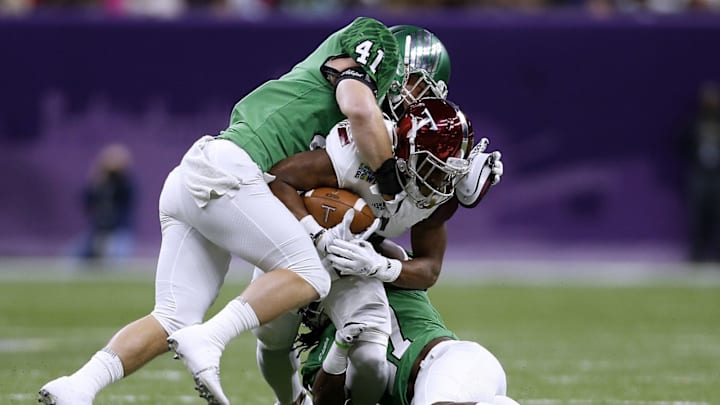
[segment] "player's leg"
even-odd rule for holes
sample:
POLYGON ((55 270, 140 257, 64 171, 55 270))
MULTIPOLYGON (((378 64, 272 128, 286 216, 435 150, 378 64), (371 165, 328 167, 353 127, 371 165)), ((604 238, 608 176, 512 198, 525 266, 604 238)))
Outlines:
MULTIPOLYGON (((299 359, 297 351, 292 348, 297 336, 301 317, 297 311, 289 311, 272 321, 252 330, 257 339, 257 363, 262 375, 275 394, 276 400, 276 405, 289 405, 294 403, 305 395, 305 391, 302 386, 297 371, 299 367, 299 359)), ((253 280, 264 274, 259 268, 254 269, 253 280)))
POLYGON ((383 342, 373 341, 357 341, 349 351, 349 360, 346 378, 346 386, 353 404, 361 405, 364 404, 373 405, 377 403, 384 393, 388 380, 389 371, 385 356, 387 349, 387 341, 383 342))
POLYGON ((162 230, 163 236, 156 273, 155 307, 151 315, 144 316, 120 329, 111 339, 106 347, 96 353, 87 363, 71 376, 55 380, 42 388, 41 401, 50 404, 85 404, 83 397, 91 400, 100 390, 137 370, 157 356, 167 351, 166 336, 179 328, 202 321, 204 314, 215 299, 227 271, 230 258, 228 253, 216 247, 187 225, 174 218, 171 214, 177 214, 173 187, 179 185, 175 174, 170 174, 160 199, 162 230))
POLYGON ((334 324, 338 326, 337 340, 351 346, 344 350, 336 344, 332 349, 333 353, 323 365, 324 370, 331 374, 337 374, 342 368, 342 354, 347 353, 347 371, 345 384, 353 404, 359 405, 377 403, 385 391, 389 372, 386 359, 386 353, 390 328, 389 306, 382 282, 376 278, 356 277, 342 277, 333 281, 331 289, 323 304, 334 324), (356 336, 352 336, 351 330, 360 330, 356 336), (331 363, 339 362, 336 366, 331 363))
POLYGON ((226 196, 211 202, 206 208, 208 215, 196 226, 213 241, 252 263, 267 269, 276 269, 261 276, 250 284, 242 294, 231 301, 213 317, 202 324, 189 327, 174 333, 167 339, 172 348, 193 375, 198 389, 205 398, 225 398, 219 379, 220 356, 228 343, 243 332, 253 329, 276 318, 289 310, 298 308, 320 297, 320 292, 329 290, 329 275, 322 267, 314 246, 298 222, 279 200, 270 194, 264 181, 260 188, 265 188, 269 194, 257 193, 251 185, 244 185, 233 198, 226 196), (266 198, 249 212, 245 207, 260 197, 266 198))
POLYGON ((425 405, 440 402, 473 402, 485 404, 492 404, 506 397, 506 375, 500 363, 495 356, 482 346, 474 342, 464 341, 445 341, 437 345, 428 353, 423 362, 415 383, 414 396, 411 403, 415 405, 425 405))
MULTIPOLYGON (((256 164, 237 146, 227 141, 218 141, 210 143, 206 154, 207 164, 231 174, 242 182, 238 189, 218 197, 211 194, 209 201, 194 218, 193 226, 214 243, 266 271, 246 288, 242 295, 231 301, 215 316, 203 324, 183 329, 171 335, 168 340, 172 348, 182 359, 197 381, 199 373, 209 370, 219 370, 220 355, 226 344, 241 333, 271 321, 289 310, 298 308, 327 294, 330 282, 328 273, 323 268, 314 246, 299 222, 271 192, 256 164)), ((206 374, 209 379, 200 383, 211 384, 210 392, 223 396, 217 375, 206 374)))

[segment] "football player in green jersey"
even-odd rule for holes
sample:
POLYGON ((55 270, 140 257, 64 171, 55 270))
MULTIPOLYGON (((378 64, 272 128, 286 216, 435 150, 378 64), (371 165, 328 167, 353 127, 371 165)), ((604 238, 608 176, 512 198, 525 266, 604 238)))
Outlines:
MULTIPOLYGON (((429 31, 419 27, 404 25, 389 28, 400 45, 401 63, 399 67, 404 74, 396 76, 390 86, 390 90, 382 102, 383 110, 388 116, 396 119, 401 116, 406 107, 415 100, 426 97, 444 98, 447 93, 447 84, 450 73, 450 63, 448 55, 444 47, 437 37, 429 31)), ((291 314, 285 314, 283 318, 252 330, 258 337, 258 363, 264 377, 275 393, 277 404, 300 403, 303 394, 301 385, 294 371, 292 355, 292 344, 297 332, 297 324, 291 314)), ((383 385, 378 379, 382 375, 382 370, 367 370, 355 367, 348 381, 348 386, 362 386, 362 390, 355 390, 353 403, 374 403, 384 390, 383 385)), ((303 218, 301 223, 306 225, 309 233, 315 234, 323 229, 314 221, 303 218)), ((298 155, 293 155, 293 161, 303 161, 315 169, 317 165, 298 155)), ((378 361, 384 364, 384 346, 378 353, 378 361)), ((346 128, 355 141, 355 135, 352 128, 346 128)), ((315 177, 311 176, 306 179, 313 182, 315 177)), ((273 188, 279 182, 273 182, 273 188)), ((311 173, 304 168, 303 172, 311 173)), ((363 168, 367 167, 363 161, 363 168)))
POLYGON ((327 296, 331 279, 322 265, 319 254, 334 238, 350 233, 341 224, 314 239, 308 238, 308 232, 271 192, 267 184, 272 178, 264 172, 284 158, 307 149, 313 135, 326 133, 340 120, 347 119, 352 127, 361 156, 375 173, 381 193, 392 196, 401 190, 395 175, 395 162, 379 105, 394 82, 403 82, 397 40, 384 24, 371 18, 360 17, 327 38, 309 56, 280 78, 266 82, 240 100, 233 109, 228 128, 216 136, 204 136, 194 144, 167 177, 159 201, 162 240, 156 272, 155 306, 150 314, 125 326, 76 373, 50 381, 40 389, 39 401, 45 404, 89 405, 103 388, 122 379, 171 347, 189 370, 202 397, 212 404, 228 404, 219 379, 220 358, 226 344, 241 333, 266 323, 286 312, 327 296), (215 299, 224 280, 232 256, 237 256, 267 272, 209 321, 201 324, 208 309, 215 299))
MULTIPOLYGON (((400 289, 386 286, 393 327, 387 352, 387 361, 391 370, 391 376, 387 391, 380 405, 519 405, 506 395, 506 374, 497 358, 485 348, 476 342, 461 340, 445 326, 440 315, 432 305, 425 291, 400 289)), ((335 337, 335 327, 322 315, 305 311, 306 316, 304 322, 313 329, 311 333, 302 337, 304 344, 313 346, 302 368, 303 382, 313 393, 315 405, 344 403, 343 375, 329 375, 323 371, 322 366, 335 337), (308 341, 320 335, 319 342, 308 341)))
MULTIPOLYGON (((435 35, 423 28, 411 26, 398 26, 390 28, 400 44, 400 48, 406 80, 393 82, 391 89, 383 103, 383 109, 389 117, 399 117, 412 101, 431 97, 443 99, 446 94, 450 70, 450 61, 443 45, 435 35)), ((286 313, 282 318, 252 330, 258 337, 258 363, 264 377, 276 395, 276 404, 300 404, 304 394, 299 380, 294 372, 296 360, 291 352, 298 322, 296 314, 286 313)), ((353 403, 365 403, 375 396, 371 403, 375 403, 384 390, 383 367, 370 370, 358 366, 359 346, 364 345, 362 350, 363 364, 375 364, 374 352, 370 356, 368 346, 378 343, 373 337, 380 337, 375 328, 368 326, 361 337, 362 344, 355 344, 352 370, 346 383, 348 388, 363 387, 353 390, 353 403)), ((436 279, 445 245, 436 242, 445 238, 444 221, 437 221, 438 226, 429 226, 426 221, 422 229, 431 234, 432 246, 441 248, 426 257, 412 262, 408 269, 404 263, 400 283, 421 283, 411 288, 428 288, 436 279)), ((298 172, 305 173, 303 184, 337 186, 337 184, 323 183, 328 177, 317 173, 321 165, 314 162, 308 153, 299 154, 281 162, 278 166, 290 161, 289 167, 304 168, 298 172)), ((499 158, 491 171, 497 180, 501 177, 501 165, 499 158)), ((272 183, 273 192, 277 185, 288 181, 287 171, 277 174, 283 179, 272 183)), ((384 356, 389 326, 385 335, 385 343, 378 355, 378 361, 384 365, 384 356)), ((334 306, 334 314, 346 313, 342 308, 335 308, 336 302, 334 298, 323 304, 334 306)), ((353 155, 349 160, 342 160, 343 166, 358 159, 353 155)), ((377 319, 374 314, 366 314, 366 319, 356 319, 361 323, 369 318, 377 319)), ((359 174, 366 172, 364 163, 360 162, 359 174)), ((313 223, 311 217, 302 218, 301 223, 313 223)), ((468 196, 458 195, 458 201, 466 201, 468 196)), ((349 147, 343 147, 344 154, 352 154, 349 147)), ((356 169, 351 168, 346 171, 350 175, 355 175, 356 169)), ((350 136, 352 130, 343 126, 345 132, 350 136)), ((479 180, 482 169, 472 179, 479 180)), ((482 165, 471 165, 473 169, 482 168, 482 165)), ((334 138, 329 134, 328 147, 334 138)), ((461 184, 469 183, 467 178, 462 180, 461 184)), ((373 296, 374 292, 368 292, 368 297, 373 296)), ((437 198, 433 197, 434 202, 439 205, 437 198)), ((291 168, 290 173, 299 171, 291 168)), ((424 202, 432 199, 423 197, 424 202)), ((291 189, 290 195, 297 194, 291 189)), ((335 160, 332 165, 337 169, 335 160)), ((458 204, 447 204, 454 207, 458 204)), ((474 201, 479 201, 476 195, 474 201)))

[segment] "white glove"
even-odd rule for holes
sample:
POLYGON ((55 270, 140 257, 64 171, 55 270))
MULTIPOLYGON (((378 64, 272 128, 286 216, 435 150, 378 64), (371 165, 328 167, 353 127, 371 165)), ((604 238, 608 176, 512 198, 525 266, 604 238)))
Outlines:
POLYGON ((499 181, 504 171, 503 164, 501 160, 502 155, 498 150, 491 153, 484 153, 489 142, 486 138, 482 138, 478 144, 473 148, 469 155, 470 169, 467 175, 462 178, 455 186, 455 194, 460 204, 466 207, 471 208, 477 205, 487 192, 490 186, 496 185, 499 181))
POLYGON ((344 215, 342 221, 338 224, 331 228, 326 229, 319 225, 312 215, 308 215, 302 218, 300 222, 309 233, 321 257, 324 257, 328 252, 327 247, 335 240, 349 240, 357 238, 365 240, 379 228, 380 224, 380 219, 376 218, 370 226, 365 231, 360 234, 353 234, 350 229, 354 216, 354 209, 349 209, 344 215))
POLYGON ((493 177, 491 185, 495 185, 499 183, 502 175, 504 172, 503 163, 501 160, 502 155, 500 151, 493 151, 490 155, 486 163, 491 169, 491 173, 493 177))
POLYGON ((398 260, 394 259, 390 259, 376 252, 370 243, 361 239, 356 239, 348 241, 336 239, 328 248, 328 253, 327 258, 335 269, 342 275, 349 275, 370 277, 374 277, 382 281, 387 283, 395 281, 400 275, 402 268, 402 263, 398 260))
POLYGON ((498 184, 503 173, 503 165, 501 161, 501 154, 498 150, 489 154, 484 153, 489 143, 489 138, 483 137, 475 147, 470 152, 468 159, 471 165, 478 155, 482 155, 478 163, 483 163, 489 167, 493 176, 492 185, 498 184))

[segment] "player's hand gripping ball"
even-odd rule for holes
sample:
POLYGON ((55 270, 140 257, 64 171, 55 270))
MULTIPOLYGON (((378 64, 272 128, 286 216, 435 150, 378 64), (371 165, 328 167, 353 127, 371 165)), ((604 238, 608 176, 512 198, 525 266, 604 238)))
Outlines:
POLYGON ((309 213, 312 215, 319 225, 325 228, 331 228, 341 222, 346 211, 350 209, 355 209, 355 214, 350 227, 352 233, 356 234, 364 231, 375 221, 375 216, 367 203, 358 195, 348 190, 328 187, 323 187, 307 191, 304 195, 304 203, 309 213))

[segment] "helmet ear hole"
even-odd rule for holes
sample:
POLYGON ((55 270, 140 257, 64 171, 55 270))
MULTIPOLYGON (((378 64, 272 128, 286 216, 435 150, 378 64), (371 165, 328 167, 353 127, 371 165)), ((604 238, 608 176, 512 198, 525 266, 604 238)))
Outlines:
POLYGON ((396 167, 399 172, 404 174, 407 173, 407 161, 406 163, 405 159, 397 159, 396 167))

